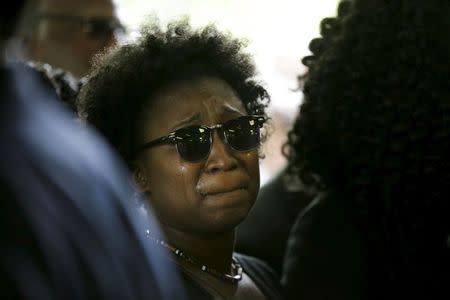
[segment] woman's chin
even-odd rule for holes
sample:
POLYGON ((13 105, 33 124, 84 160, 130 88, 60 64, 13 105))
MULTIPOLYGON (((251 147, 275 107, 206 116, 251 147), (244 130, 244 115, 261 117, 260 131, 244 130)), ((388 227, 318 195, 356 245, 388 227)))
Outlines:
POLYGON ((206 225, 208 232, 215 233, 213 234, 228 232, 234 230, 247 216, 250 210, 250 207, 244 207, 236 207, 233 209, 223 209, 210 217, 208 221, 208 225, 206 225))

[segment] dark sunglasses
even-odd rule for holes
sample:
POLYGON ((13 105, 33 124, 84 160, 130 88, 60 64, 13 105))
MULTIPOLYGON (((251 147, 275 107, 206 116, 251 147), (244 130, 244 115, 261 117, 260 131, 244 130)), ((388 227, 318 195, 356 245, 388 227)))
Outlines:
POLYGON ((250 115, 252 116, 245 116, 230 120, 222 124, 217 124, 213 126, 195 125, 182 128, 170 133, 166 136, 161 137, 146 143, 138 148, 136 153, 148 148, 163 144, 172 144, 176 145, 177 150, 181 158, 186 161, 193 162, 201 161, 209 155, 213 139, 213 131, 217 129, 220 137, 224 143, 228 145, 234 150, 242 152, 254 150, 260 146, 260 130, 266 120, 263 116, 250 115))
POLYGON ((79 24, 82 28, 83 32, 87 34, 90 38, 95 39, 101 39, 110 38, 114 34, 122 34, 125 32, 125 28, 117 18, 88 17, 71 15, 63 14, 43 13, 39 15, 39 18, 57 21, 70 22, 79 24))

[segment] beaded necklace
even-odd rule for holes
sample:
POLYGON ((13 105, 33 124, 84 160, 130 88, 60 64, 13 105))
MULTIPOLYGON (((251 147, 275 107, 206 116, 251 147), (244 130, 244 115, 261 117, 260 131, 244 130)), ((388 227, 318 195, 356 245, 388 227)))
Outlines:
POLYGON ((199 269, 204 272, 212 275, 218 278, 232 283, 236 283, 242 279, 242 274, 243 270, 241 265, 233 258, 231 265, 232 272, 229 274, 220 272, 206 265, 201 263, 197 260, 185 252, 181 249, 173 246, 167 242, 161 239, 156 238, 150 235, 150 231, 146 230, 147 237, 155 243, 167 249, 171 252, 185 261, 199 269))

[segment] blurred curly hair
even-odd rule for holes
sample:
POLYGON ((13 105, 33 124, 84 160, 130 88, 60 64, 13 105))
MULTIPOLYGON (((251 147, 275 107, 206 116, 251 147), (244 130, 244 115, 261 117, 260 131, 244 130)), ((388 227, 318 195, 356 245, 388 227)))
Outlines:
MULTIPOLYGON (((448 240, 450 232, 450 45, 450 2, 439 0, 356 0, 341 7, 341 17, 323 20, 321 27, 322 37, 311 42, 312 55, 304 58, 303 62, 310 70, 299 79, 304 81, 303 89, 304 99, 298 116, 288 138, 287 154, 290 174, 299 174, 303 180, 324 190, 332 191, 357 213, 361 227, 372 229, 370 238, 379 242, 373 250, 388 253, 386 278, 394 282, 404 275, 409 279, 419 273, 426 276, 436 267, 441 270, 449 266, 448 240), (368 212, 369 202, 371 207, 370 221, 368 212), (437 260, 446 257, 446 263, 437 260)), ((416 282, 425 278, 420 276, 409 283, 416 282)))
POLYGON ((56 96, 75 114, 77 109, 76 100, 79 92, 82 85, 82 81, 75 78, 70 72, 63 70, 59 68, 55 68, 49 65, 31 61, 26 64, 33 69, 39 74, 42 84, 47 87, 51 90, 55 92, 56 96))
POLYGON ((190 81, 207 76, 217 77, 228 83, 237 93, 249 114, 266 115, 265 110, 270 101, 270 97, 264 87, 255 79, 257 74, 251 56, 243 51, 246 45, 245 41, 234 38, 228 33, 221 32, 212 24, 199 29, 193 29, 190 25, 187 17, 169 23, 164 31, 156 17, 151 17, 143 28, 140 37, 137 41, 112 50, 98 58, 92 72, 81 90, 78 101, 78 108, 80 116, 96 127, 119 152, 130 167, 136 147, 136 120, 143 106, 161 89, 169 85, 186 80, 190 81))

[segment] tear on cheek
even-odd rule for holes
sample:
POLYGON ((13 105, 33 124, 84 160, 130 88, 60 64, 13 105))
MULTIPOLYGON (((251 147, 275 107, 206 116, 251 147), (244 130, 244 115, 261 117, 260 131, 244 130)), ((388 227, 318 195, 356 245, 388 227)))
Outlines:
POLYGON ((179 184, 183 183, 183 191, 184 189, 186 194, 186 187, 188 187, 189 179, 189 174, 188 169, 185 164, 181 163, 179 169, 179 173, 178 173, 181 180, 180 179, 179 184))

